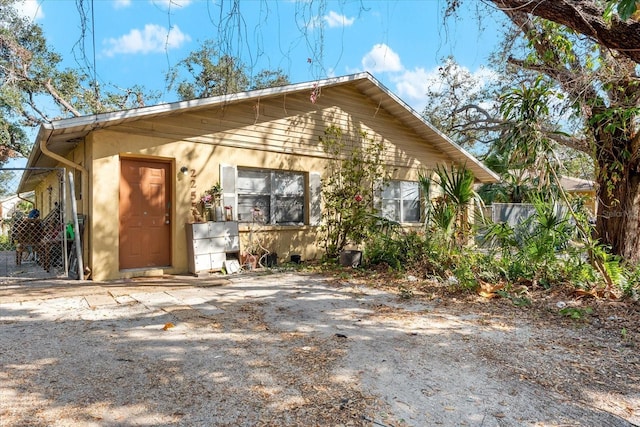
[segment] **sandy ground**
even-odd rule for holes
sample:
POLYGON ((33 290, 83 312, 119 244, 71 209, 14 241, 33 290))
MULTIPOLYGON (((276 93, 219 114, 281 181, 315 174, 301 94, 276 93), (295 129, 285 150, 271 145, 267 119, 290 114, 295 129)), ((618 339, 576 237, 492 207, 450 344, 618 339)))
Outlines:
POLYGON ((5 280, 0 286, 0 426, 280 426, 640 426, 640 357, 637 345, 638 327, 625 322, 625 313, 638 314, 635 307, 622 306, 615 314, 590 315, 588 321, 566 319, 554 313, 555 301, 545 310, 525 310, 494 302, 473 304, 433 297, 403 299, 397 294, 345 277, 331 280, 317 274, 285 273, 237 276, 222 280, 164 279, 110 283, 5 280))

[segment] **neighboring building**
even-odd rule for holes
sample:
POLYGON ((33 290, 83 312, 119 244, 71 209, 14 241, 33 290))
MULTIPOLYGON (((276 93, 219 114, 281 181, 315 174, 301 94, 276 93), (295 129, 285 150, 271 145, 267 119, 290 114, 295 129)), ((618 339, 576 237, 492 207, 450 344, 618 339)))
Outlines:
MULTIPOLYGON (((192 222, 191 207, 205 191, 220 181, 223 189, 222 204, 229 207, 233 219, 239 221, 241 246, 246 246, 250 235, 256 233, 251 221, 253 205, 262 206, 266 224, 257 230, 264 245, 284 259, 297 253, 305 260, 321 257, 318 229, 322 217, 321 182, 327 159, 319 140, 327 127, 334 125, 351 135, 365 134, 385 143, 385 162, 392 172, 393 186, 413 188, 419 173, 439 165, 466 165, 480 183, 496 182, 499 178, 477 160, 423 120, 418 114, 367 73, 280 87, 55 121, 41 127, 28 162, 28 167, 63 167, 75 172, 78 212, 86 217, 84 239, 85 264, 92 268, 94 281, 148 275, 186 273, 189 266, 185 223, 192 222)), ((20 192, 34 191, 41 199, 44 189, 50 186, 55 174, 46 177, 26 172, 21 181, 20 192)), ((403 192, 390 192, 402 200, 403 192)), ((417 221, 411 213, 406 222, 417 221)), ((385 203, 388 215, 390 207, 395 203, 385 203)), ((399 210, 403 201, 395 200, 399 210)))
POLYGON ((16 215, 24 214, 26 216, 28 211, 26 209, 33 205, 34 192, 30 192, 19 197, 18 195, 12 195, 0 200, 0 218, 1 216, 0 234, 7 236, 11 227, 12 219, 14 219, 16 215), (20 207, 24 205, 23 210, 20 207))
POLYGON ((585 206, 591 213, 594 217, 597 209, 597 202, 595 185, 594 181, 574 177, 560 176, 560 183, 564 191, 575 196, 583 197, 585 206))
MULTIPOLYGON (((526 220, 530 217, 535 214, 535 208, 533 204, 527 203, 493 203, 487 207, 490 209, 492 221, 496 223, 501 222, 505 222, 514 226, 526 220)), ((583 198, 584 206, 593 218, 596 211, 596 198, 595 185, 593 181, 572 177, 560 176, 560 184, 564 192, 571 196, 583 198)), ((566 204, 560 200, 556 205, 557 213, 562 214, 567 212, 566 204)))
POLYGON ((18 211, 22 212, 19 205, 24 204, 28 206, 33 205, 33 201, 34 193, 30 192, 21 196, 15 195, 9 196, 1 200, 0 201, 0 216, 3 220, 7 220, 13 218, 18 211))

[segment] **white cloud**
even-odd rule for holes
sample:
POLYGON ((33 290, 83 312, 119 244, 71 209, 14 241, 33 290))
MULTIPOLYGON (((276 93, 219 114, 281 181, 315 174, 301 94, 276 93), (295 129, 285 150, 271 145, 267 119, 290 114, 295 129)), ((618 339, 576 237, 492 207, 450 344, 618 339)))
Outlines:
POLYGON ((330 11, 329 14, 323 17, 324 20, 330 28, 339 27, 344 27, 351 26, 354 22, 356 18, 348 18, 344 15, 339 14, 333 11, 330 11))
POLYGON ((170 9, 185 7, 189 5, 192 1, 193 0, 151 0, 151 3, 155 4, 159 6, 164 9, 167 9, 172 8, 170 9))
MULTIPOLYGON (((422 68, 416 68, 412 70, 404 70, 399 74, 391 76, 390 79, 396 86, 395 91, 402 99, 418 111, 422 111, 428 101, 427 91, 438 93, 444 90, 445 86, 439 71, 439 66, 430 70, 426 70, 422 68)), ((485 87, 497 81, 499 77, 496 72, 484 67, 479 68, 473 72, 465 67, 457 65, 450 71, 464 79, 466 87, 470 94, 477 93, 485 87)), ((486 104, 487 109, 492 105, 486 104)))
POLYGON ((186 42, 191 40, 190 36, 181 32, 178 26, 174 26, 169 32, 165 27, 153 24, 147 24, 142 31, 138 29, 133 29, 129 33, 117 38, 109 38, 103 43, 108 46, 103 52, 108 56, 112 56, 116 54, 141 54, 164 52, 170 49, 178 48, 186 42))
MULTIPOLYGON (((374 74, 388 73, 387 80, 396 86, 392 91, 417 111, 422 111, 428 101, 427 92, 438 92, 444 90, 445 86, 440 71, 441 66, 428 70, 421 67, 410 69, 404 68, 400 56, 385 44, 376 44, 361 60, 363 70, 346 67, 349 73, 368 71, 374 74)), ((479 68, 472 73, 468 68, 455 64, 449 71, 461 77, 470 93, 477 93, 485 87, 497 81, 500 77, 496 72, 484 67, 479 68)))
POLYGON ((476 79, 484 85, 491 84, 497 82, 500 78, 499 74, 495 71, 483 66, 478 69, 472 73, 476 79))
POLYGON ((414 107, 414 109, 421 110, 424 106, 427 98, 426 94, 428 89, 429 82, 433 78, 435 71, 428 72, 423 68, 416 68, 413 70, 404 70, 401 74, 391 77, 390 79, 396 86, 395 92, 396 92, 398 96, 414 107), (421 106, 418 108, 415 106, 421 106))
POLYGON ((318 16, 314 16, 305 24, 304 25, 307 29, 312 30, 321 27, 322 23, 322 19, 318 16))
POLYGON ((24 17, 32 21, 32 22, 44 18, 44 13, 42 10, 41 4, 36 0, 22 0, 15 3, 14 6, 19 15, 24 17))
POLYGON ((116 9, 120 9, 129 7, 131 4, 131 0, 115 0, 114 3, 114 8, 116 9))
POLYGON ((400 71, 404 68, 401 63, 400 58, 392 49, 385 44, 376 44, 362 59, 362 65, 365 70, 373 73, 388 72, 395 72, 400 71))

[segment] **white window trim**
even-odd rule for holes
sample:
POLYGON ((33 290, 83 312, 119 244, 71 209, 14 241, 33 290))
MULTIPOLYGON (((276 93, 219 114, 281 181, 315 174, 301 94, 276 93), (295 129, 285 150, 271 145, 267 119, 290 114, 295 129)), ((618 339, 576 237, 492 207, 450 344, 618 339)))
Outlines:
MULTIPOLYGON (((275 226, 304 226, 308 213, 308 208, 307 204, 309 188, 307 173, 299 171, 276 169, 247 167, 237 166, 236 181, 243 170, 246 171, 251 170, 259 172, 264 172, 269 174, 270 186, 271 190, 269 194, 269 203, 270 207, 269 218, 269 222, 265 222, 264 225, 275 226), (303 180, 302 194, 293 196, 301 198, 302 222, 274 222, 274 209, 276 205, 276 200, 280 197, 290 197, 290 195, 279 195, 274 193, 276 175, 279 173, 288 174, 301 176, 303 180)), ((264 196, 268 195, 265 193, 239 193, 236 182, 236 195, 237 205, 239 205, 241 196, 247 195, 264 196)), ((247 224, 253 221, 247 220, 242 219, 240 222, 247 224)))
POLYGON ((382 189, 380 193, 380 205, 382 209, 385 201, 398 201, 399 208, 398 217, 399 218, 398 222, 405 224, 417 224, 421 223, 421 218, 423 213, 422 208, 420 202, 421 198, 421 194, 418 182, 409 180, 389 180, 386 184, 396 183, 400 186, 399 191, 399 197, 395 198, 384 198, 384 192, 385 188, 382 189), (409 199, 412 201, 416 201, 418 205, 419 212, 418 219, 414 221, 403 221, 404 215, 404 203, 405 199, 403 198, 402 189, 402 182, 417 184, 418 194, 416 199, 409 199))

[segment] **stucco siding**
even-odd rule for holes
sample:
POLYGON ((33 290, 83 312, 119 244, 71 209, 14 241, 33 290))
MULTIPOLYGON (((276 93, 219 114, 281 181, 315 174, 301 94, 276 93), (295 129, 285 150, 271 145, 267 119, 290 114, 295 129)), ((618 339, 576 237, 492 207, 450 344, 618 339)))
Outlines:
MULTIPOLYGON (((471 155, 422 120, 419 115, 368 73, 351 75, 208 98, 163 104, 59 120, 41 126, 28 161, 30 167, 51 167, 61 163, 71 168, 88 170, 81 178, 78 210, 87 216, 84 249, 95 280, 167 273, 185 273, 188 266, 184 223, 193 219, 190 211, 204 191, 218 182, 223 167, 225 182, 224 203, 241 208, 243 216, 252 216, 252 206, 274 206, 277 211, 271 222, 282 225, 261 227, 259 232, 264 242, 284 260, 294 252, 309 260, 323 253, 318 246, 317 226, 321 219, 321 179, 329 162, 320 140, 329 126, 339 127, 347 143, 343 152, 344 157, 360 144, 383 143, 383 160, 392 179, 416 181, 418 174, 455 162, 468 165, 480 182, 495 182, 499 178, 471 155), (170 214, 171 234, 171 268, 130 272, 119 271, 120 171, 122 158, 142 161, 126 163, 145 170, 143 164, 160 160, 170 166, 161 168, 163 177, 169 172, 168 182, 172 208, 159 216, 170 214), (294 186, 280 189, 280 193, 270 191, 273 185, 294 186), (296 172, 287 174, 273 172, 279 170, 296 172), (241 191, 234 190, 242 179, 241 191)), ((35 191, 42 203, 45 183, 34 174, 26 174, 20 185, 23 191, 35 191)), ((246 243, 247 225, 242 225, 242 241, 246 243)), ((154 199, 146 196, 138 199, 144 201, 154 199)))
MULTIPOLYGON (((91 263, 95 280, 121 277, 118 267, 119 231, 118 192, 121 157, 131 157, 175 159, 175 174, 171 178, 173 203, 172 218, 172 268, 163 270, 167 273, 184 273, 187 269, 185 223, 191 220, 190 210, 193 197, 199 198, 204 191, 220 181, 220 164, 247 167, 323 173, 327 159, 319 140, 329 125, 339 126, 356 145, 363 141, 356 136, 365 131, 368 138, 383 139, 385 147, 384 160, 396 179, 415 179, 420 170, 429 169, 447 160, 433 146, 402 126, 400 122, 353 88, 333 88, 324 90, 314 105, 303 95, 283 96, 197 111, 139 120, 93 132, 91 138, 91 155, 93 159, 91 170, 91 203, 93 208, 91 263), (183 165, 189 169, 188 176, 177 172, 183 165)), ((302 226, 260 226, 257 232, 261 242, 282 259, 287 259, 292 254, 301 254, 303 259, 319 258, 322 254, 316 228, 307 224, 302 226)), ((242 247, 248 244, 250 227, 245 224, 240 226, 242 247)))

